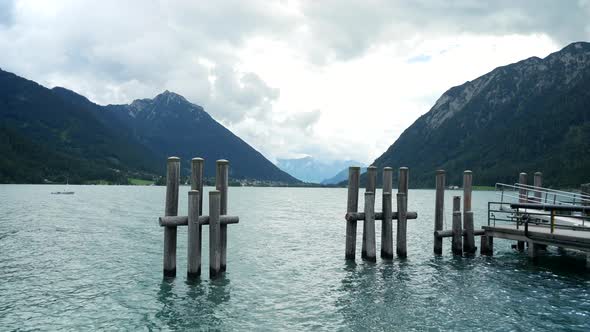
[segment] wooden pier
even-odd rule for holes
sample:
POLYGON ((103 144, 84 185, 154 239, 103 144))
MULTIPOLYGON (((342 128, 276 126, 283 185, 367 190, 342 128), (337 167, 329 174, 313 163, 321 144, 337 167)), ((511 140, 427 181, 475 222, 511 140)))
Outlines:
POLYGON ((416 219, 419 215, 415 212, 407 212, 407 206, 409 170, 406 166, 399 169, 399 175, 398 192, 396 196, 398 211, 392 211, 392 188, 393 170, 390 166, 383 169, 382 212, 375 212, 375 199, 377 168, 373 166, 368 166, 364 200, 364 212, 358 212, 358 199, 360 183, 360 167, 349 167, 347 210, 345 217, 346 223, 346 234, 345 259, 354 261, 356 252, 357 221, 363 220, 363 232, 361 256, 363 260, 376 261, 375 220, 382 220, 380 257, 384 259, 392 259, 394 255, 393 250, 393 231, 392 224, 393 220, 397 220, 396 244, 396 252, 398 257, 403 258, 407 257, 407 220, 416 219))
POLYGON ((178 216, 178 206, 180 171, 180 158, 169 157, 167 167, 167 181, 165 211, 165 216, 159 218, 159 225, 164 228, 164 240, 163 273, 165 277, 176 277, 176 260, 177 226, 188 226, 187 239, 187 278, 195 278, 201 276, 201 258, 202 226, 209 225, 209 248, 210 278, 219 277, 226 269, 227 245, 227 225, 239 223, 239 216, 227 216, 228 186, 228 176, 229 162, 225 160, 218 160, 216 174, 216 190, 209 192, 209 216, 202 216, 202 201, 204 160, 200 158, 193 158, 191 162, 191 189, 188 194, 188 216, 178 216))

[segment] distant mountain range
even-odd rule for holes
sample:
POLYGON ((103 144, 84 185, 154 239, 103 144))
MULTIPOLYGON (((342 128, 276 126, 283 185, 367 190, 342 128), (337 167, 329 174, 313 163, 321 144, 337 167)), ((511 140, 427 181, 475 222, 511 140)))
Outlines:
MULTIPOLYGON (((341 172, 345 169, 347 170, 349 166, 355 165, 358 166, 365 166, 361 163, 352 160, 336 161, 328 161, 318 160, 310 156, 307 157, 294 159, 277 159, 277 166, 300 180, 310 183, 335 184, 342 181, 342 177, 341 172)), ((346 179, 347 175, 343 178, 346 179)))
POLYGON ((101 106, 72 91, 58 87, 51 90, 8 72, 0 70, 0 153, 4 156, 0 160, 0 183, 40 183, 46 180, 62 182, 68 176, 71 184, 98 179, 116 183, 126 183, 128 177, 146 177, 162 175, 165 167, 165 158, 174 155, 182 157, 184 174, 188 174, 190 159, 197 156, 205 158, 205 176, 213 177, 215 173, 215 160, 220 159, 230 159, 230 178, 265 181, 277 184, 297 184, 299 181, 278 168, 261 154, 212 118, 202 107, 191 103, 180 95, 167 91, 151 99, 136 100, 129 105, 115 105, 101 106))
POLYGON ((373 164, 379 168, 406 166, 410 167, 410 187, 434 187, 435 170, 444 168, 447 172, 447 184, 461 185, 463 170, 470 169, 474 171, 474 183, 480 185, 493 185, 497 182, 512 183, 517 181, 518 173, 540 171, 544 172, 544 184, 557 187, 578 187, 581 183, 590 182, 590 43, 576 42, 542 59, 534 57, 496 69, 474 80, 450 89, 443 94, 429 111, 414 122, 373 164))

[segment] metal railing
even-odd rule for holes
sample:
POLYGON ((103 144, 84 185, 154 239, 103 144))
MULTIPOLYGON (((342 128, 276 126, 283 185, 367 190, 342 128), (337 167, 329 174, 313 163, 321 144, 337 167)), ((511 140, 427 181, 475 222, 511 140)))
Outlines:
POLYGON ((504 202, 488 202, 488 226, 496 226, 496 222, 516 223, 517 230, 524 225, 528 231, 528 225, 532 224, 539 227, 549 227, 551 233, 555 233, 555 229, 565 229, 586 231, 590 231, 590 206, 570 205, 561 205, 533 203, 526 203, 504 202))
POLYGON ((500 197, 500 202, 509 201, 516 201, 530 203, 536 203, 573 206, 590 205, 590 195, 579 193, 563 191, 559 190, 516 183, 517 184, 512 185, 501 183, 496 183, 495 188, 497 193, 500 197))

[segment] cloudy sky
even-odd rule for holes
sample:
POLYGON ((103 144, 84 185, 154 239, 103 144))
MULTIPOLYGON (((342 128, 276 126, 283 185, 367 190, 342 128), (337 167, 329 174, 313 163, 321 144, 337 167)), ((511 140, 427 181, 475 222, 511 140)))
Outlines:
POLYGON ((181 94, 194 103, 202 105, 213 116, 272 160, 307 155, 329 159, 353 159, 369 163, 386 150, 404 130, 429 109, 444 91, 486 73, 494 68, 532 56, 544 57, 574 41, 590 40, 590 0, 483 1, 447 0, 380 1, 376 0, 276 1, 166 1, 0 0, 0 67, 50 87, 63 86, 79 92, 99 104, 128 103, 137 98, 152 97, 167 89, 181 94))

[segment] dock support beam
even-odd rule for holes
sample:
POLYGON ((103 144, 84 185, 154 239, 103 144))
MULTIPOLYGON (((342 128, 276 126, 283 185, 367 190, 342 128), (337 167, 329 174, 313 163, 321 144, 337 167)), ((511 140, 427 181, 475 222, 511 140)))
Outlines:
POLYGON ((481 237, 481 245, 480 243, 481 248, 480 251, 481 255, 492 256, 493 256, 493 236, 483 235, 481 237))
POLYGON ((363 243, 362 254, 363 252, 362 258, 369 261, 376 261, 376 254, 375 231, 375 226, 374 203, 375 197, 374 193, 370 192, 365 192, 365 203, 364 210, 365 214, 364 227, 363 235, 365 240, 363 243))
POLYGON ((475 242, 474 229, 474 215, 472 211, 465 211, 464 214, 464 228, 463 251, 467 254, 474 254, 476 250, 475 242))
MULTIPOLYGON (((435 213, 434 232, 438 231, 442 231, 443 227, 444 215, 444 202, 445 180, 445 170, 436 170, 436 185, 435 208, 435 213)), ((442 254, 443 238, 435 236, 434 237, 434 252, 437 256, 442 254)))
MULTIPOLYGON (((365 195, 365 199, 367 193, 373 193, 373 198, 372 202, 373 206, 372 210, 374 211, 374 201, 376 186, 376 182, 377 168, 374 166, 368 166, 366 174, 367 174, 366 178, 365 195)), ((369 224, 366 220, 363 224, 363 234, 362 241, 361 258, 363 259, 367 258, 367 254, 366 250, 367 246, 367 233, 371 232, 367 228, 369 224)), ((373 232, 373 238, 375 233, 374 228, 374 221, 373 224, 373 232)), ((365 203, 365 211, 366 209, 366 201, 365 203)))
MULTIPOLYGON (((528 199, 527 200, 528 193, 526 189, 520 189, 519 192, 519 203, 527 203, 528 199)), ((523 172, 519 174, 519 184, 527 185, 527 173, 523 172)), ((524 251, 525 243, 524 241, 517 241, 517 249, 520 251, 524 251)))
POLYGON ((463 241, 463 252, 467 254, 473 254, 476 249, 475 245, 474 232, 474 218, 472 210, 472 179, 473 175, 471 170, 465 170, 463 178, 463 223, 464 234, 463 241))
MULTIPOLYGON (((216 188, 220 193, 220 215, 227 215, 228 189, 228 176, 229 162, 223 159, 221 160, 217 160, 216 165, 216 188)), ((220 224, 220 268, 221 272, 226 271, 227 243, 227 224, 220 224)))
MULTIPOLYGON (((166 197, 165 206, 165 216, 176 216, 178 212, 179 179, 180 175, 180 158, 176 157, 169 157, 167 163, 166 197)), ((164 242, 163 273, 164 277, 176 277, 176 258, 177 226, 167 226, 164 230, 164 242)))
POLYGON ((190 190, 188 194, 188 227, 187 262, 187 279, 196 278, 200 276, 201 272, 201 235, 200 233, 201 227, 198 221, 199 213, 200 192, 197 190, 190 190))
POLYGON ((210 278, 215 278, 219 276, 221 272, 220 265, 220 259, 221 255, 220 246, 220 217, 221 195, 219 191, 216 190, 209 192, 209 246, 210 278))
POLYGON ((461 218, 461 212, 459 211, 454 211, 453 214, 452 233, 453 231, 452 244, 452 250, 453 254, 458 255, 462 255, 462 241, 461 218))
POLYGON ((382 206, 383 215, 381 231, 381 248, 380 257, 386 259, 393 259, 392 218, 392 180, 393 170, 390 166, 383 169, 383 183, 382 206))
POLYGON ((406 200, 407 198, 409 187, 409 168, 407 167, 400 167, 399 170, 399 177, 398 192, 406 194, 406 200))
POLYGON ((527 241, 528 243, 528 256, 535 261, 538 259, 538 258, 540 247, 537 243, 536 245, 533 241, 527 241))
MULTIPOLYGON (((358 212, 358 199, 359 189, 360 167, 352 166, 354 167, 349 167, 348 188, 347 208, 347 212, 358 212)), ((346 227, 345 259, 350 260, 355 260, 356 245, 357 220, 347 220, 346 227)))
POLYGON ((397 221, 397 246, 396 251, 399 258, 407 258, 407 194, 402 192, 398 192, 397 195, 398 223, 397 221))

